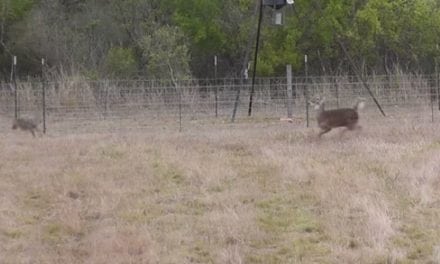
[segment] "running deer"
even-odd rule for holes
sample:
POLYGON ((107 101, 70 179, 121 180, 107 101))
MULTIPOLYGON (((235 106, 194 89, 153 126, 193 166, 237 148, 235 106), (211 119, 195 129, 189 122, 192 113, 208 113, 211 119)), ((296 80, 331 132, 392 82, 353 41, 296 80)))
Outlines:
MULTIPOLYGON (((359 99, 355 106, 352 108, 342 108, 329 110, 325 110, 324 106, 325 98, 319 100, 318 98, 318 103, 311 101, 309 103, 314 106, 315 110, 317 110, 317 119, 318 125, 321 130, 319 134, 319 138, 320 137, 334 128, 340 127, 344 127, 348 130, 360 129, 361 128, 358 124, 359 118, 358 110, 362 109, 364 107, 365 103, 363 99, 359 99)), ((344 129, 343 133, 346 131, 344 129)))

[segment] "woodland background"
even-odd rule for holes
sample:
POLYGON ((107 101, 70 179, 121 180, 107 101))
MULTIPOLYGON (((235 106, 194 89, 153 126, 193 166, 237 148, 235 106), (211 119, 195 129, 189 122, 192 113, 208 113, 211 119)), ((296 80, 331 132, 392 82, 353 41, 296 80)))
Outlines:
MULTIPOLYGON (((17 55, 19 62, 18 73, 22 76, 39 75, 41 58, 45 58, 52 71, 56 73, 79 74, 91 79, 112 78, 132 78, 165 79, 172 77, 179 78, 212 78, 214 74, 214 56, 218 57, 218 77, 225 78, 240 76, 254 49, 259 1, 252 0, 29 0, 0 0, 0 71, 4 82, 10 77, 12 55, 17 55)), ((282 10, 284 14, 284 26, 276 26, 272 24, 273 9, 265 6, 257 72, 259 76, 283 76, 286 64, 292 64, 294 73, 300 75, 304 73, 304 54, 308 55, 308 69, 310 74, 321 75, 350 74, 350 66, 339 44, 338 39, 346 45, 349 52, 365 74, 388 74, 397 70, 410 73, 434 73, 436 58, 440 52, 438 45, 440 41, 440 2, 435 0, 327 0, 319 1, 299 0, 292 6, 286 5, 282 10)))

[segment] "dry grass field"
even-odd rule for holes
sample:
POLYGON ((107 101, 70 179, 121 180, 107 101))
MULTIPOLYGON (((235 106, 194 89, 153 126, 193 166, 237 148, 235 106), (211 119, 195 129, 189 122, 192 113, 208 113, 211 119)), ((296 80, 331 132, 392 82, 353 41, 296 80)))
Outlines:
POLYGON ((384 125, 370 127, 363 123, 364 129, 358 133, 347 133, 341 138, 338 131, 331 131, 318 141, 316 124, 310 130, 290 124, 245 122, 232 126, 209 125, 199 128, 186 127, 182 133, 168 130, 136 132, 67 134, 49 135, 35 138, 23 132, 1 134, 0 143, 0 263, 262 263, 440 263, 440 126, 429 124, 418 125, 412 122, 399 123, 390 121, 384 125))

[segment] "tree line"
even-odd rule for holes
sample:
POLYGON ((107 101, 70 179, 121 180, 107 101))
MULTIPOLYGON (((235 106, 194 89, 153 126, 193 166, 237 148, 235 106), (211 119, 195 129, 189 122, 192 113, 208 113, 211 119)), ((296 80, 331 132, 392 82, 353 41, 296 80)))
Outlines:
MULTIPOLYGON (((52 74, 79 74, 91 79, 108 78, 214 78, 214 55, 218 61, 216 71, 218 77, 239 77, 246 66, 252 63, 256 32, 259 0, 0 0, 0 70, 3 82, 10 76, 12 55, 19 57, 19 75, 26 76, 38 75, 41 71, 40 60, 44 57, 52 74)), ((321 75, 350 74, 352 70, 340 44, 345 45, 349 54, 364 73, 388 74, 398 70, 404 72, 433 73, 440 52, 440 1, 434 0, 298 0, 281 9, 285 23, 281 26, 273 26, 274 10, 267 6, 263 8, 263 18, 257 74, 261 76, 284 75, 286 64, 291 64, 296 75, 304 74, 304 55, 307 54, 309 74, 321 75)))

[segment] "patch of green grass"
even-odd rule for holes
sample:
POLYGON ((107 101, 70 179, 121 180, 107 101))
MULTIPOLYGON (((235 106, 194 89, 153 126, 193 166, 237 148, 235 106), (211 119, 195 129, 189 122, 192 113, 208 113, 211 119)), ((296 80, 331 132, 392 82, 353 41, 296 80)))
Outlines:
MULTIPOLYGON (((310 158, 305 157, 303 161, 300 161, 300 162, 299 166, 303 167, 310 171, 315 170, 318 168, 326 167, 329 165, 333 165, 334 161, 329 159, 326 157, 321 157, 318 159, 314 157, 310 157, 310 158)), ((341 174, 339 173, 341 172, 337 171, 338 174, 341 174)))
POLYGON ((278 165, 273 162, 269 160, 262 160, 262 158, 252 151, 245 145, 239 145, 235 145, 229 146, 229 151, 232 155, 229 155, 229 163, 232 168, 237 172, 239 179, 252 178, 253 182, 257 182, 261 189, 261 191, 268 191, 273 190, 277 187, 279 182, 273 179, 275 176, 279 174, 280 169, 278 165))
POLYGON ((59 223, 55 222, 53 222, 48 224, 43 227, 42 239, 47 242, 52 243, 56 243, 60 242, 64 239, 65 239, 69 232, 68 232, 64 226, 59 223))
POLYGON ((29 191, 24 195, 23 202, 26 208, 37 210, 39 211, 48 209, 51 205, 51 200, 48 193, 43 190, 35 189, 29 191))
POLYGON ((162 181, 164 180, 168 182, 168 183, 172 183, 176 185, 181 185, 185 184, 186 180, 186 178, 182 169, 168 161, 156 154, 152 162, 152 164, 153 172, 156 178, 162 181))
POLYGON ((213 185, 215 186, 210 186, 207 190, 209 191, 207 192, 214 193, 220 193, 224 191, 226 189, 222 186, 218 185, 213 185))
POLYGON ((189 214, 196 216, 200 216, 208 212, 213 209, 209 206, 209 205, 200 200, 194 199, 193 200, 185 202, 184 205, 184 213, 189 214))
POLYGON ((242 159, 237 159, 234 163, 234 168, 238 173, 239 179, 249 178, 253 179, 252 181, 257 183, 261 190, 262 191, 269 191, 277 189, 278 183, 274 178, 278 173, 279 167, 273 164, 268 161, 261 161, 254 159, 240 158, 242 159))
POLYGON ((228 144, 222 145, 221 148, 229 153, 230 153, 235 157, 252 157, 254 154, 250 148, 246 145, 241 143, 230 143, 228 144))
POLYGON ((368 165, 367 164, 366 171, 367 173, 371 173, 379 177, 380 178, 387 178, 391 175, 387 167, 382 164, 378 163, 372 163, 368 165))
POLYGON ((259 202, 256 206, 263 210, 258 220, 263 228, 268 231, 274 233, 289 232, 293 231, 298 232, 306 232, 308 233, 320 231, 320 226, 310 213, 303 209, 297 207, 293 204, 279 197, 259 202))
POLYGON ((427 261, 432 255, 433 249, 440 241, 439 236, 439 232, 434 230, 430 230, 426 227, 417 225, 406 225, 401 228, 400 234, 393 238, 392 243, 400 248, 406 249, 407 255, 408 260, 415 261, 427 261))
POLYGON ((301 261, 308 259, 313 259, 320 260, 319 263, 325 263, 326 257, 332 252, 323 242, 320 237, 314 236, 307 236, 300 238, 296 239, 293 244, 293 248, 294 256, 301 261))
POLYGON ((305 134, 298 131, 293 131, 286 133, 279 133, 273 136, 273 139, 277 141, 286 142, 295 142, 304 141, 306 137, 305 134))
POLYGON ((249 254, 246 258, 245 263, 272 264, 285 263, 331 263, 327 256, 332 253, 327 246, 316 239, 307 237, 303 238, 300 237, 289 242, 277 245, 278 244, 267 244, 265 247, 258 250, 259 254, 249 254))
POLYGON ((119 214, 119 217, 126 222, 134 224, 137 224, 150 223, 151 220, 158 217, 161 214, 155 210, 154 211, 149 208, 142 209, 136 208, 135 209, 131 208, 129 210, 123 211, 119 214))
POLYGON ((272 264, 291 263, 295 263, 297 262, 293 259, 286 259, 282 256, 277 254, 251 254, 247 256, 246 257, 245 263, 264 264, 272 264))
POLYGON ((37 224, 41 221, 41 217, 40 214, 32 214, 30 215, 22 215, 17 217, 17 221, 19 221, 26 225, 33 225, 37 224))
POLYGON ((295 193, 285 193, 283 194, 277 194, 268 199, 257 202, 256 206, 258 210, 258 221, 259 225, 265 233, 264 238, 252 241, 251 246, 260 254, 247 257, 247 262, 252 263, 295 263, 305 261, 317 261, 320 263, 325 263, 326 256, 330 255, 330 251, 326 245, 327 238, 321 225, 318 220, 311 211, 307 210, 308 205, 313 204, 314 200, 310 195, 295 193))
POLYGON ((204 263, 202 264, 214 263, 214 262, 209 249, 207 248, 207 244, 205 243, 200 242, 196 242, 194 246, 189 249, 189 258, 191 263, 204 263))
POLYGON ((195 198, 190 200, 176 200, 169 198, 164 195, 156 200, 154 203, 148 202, 140 202, 136 204, 132 204, 128 207, 124 207, 118 214, 119 218, 129 223, 136 224, 149 224, 163 216, 171 214, 178 216, 182 216, 199 217, 213 210, 213 207, 199 199, 195 198))
POLYGON ((90 180, 87 176, 86 174, 82 174, 76 171, 70 171, 66 172, 67 173, 62 176, 73 186, 81 187, 82 186, 86 186, 88 185, 90 180))
POLYGON ((43 231, 42 236, 43 240, 48 242, 51 243, 58 243, 73 236, 78 237, 84 236, 83 235, 83 233, 79 232, 75 232, 70 228, 57 222, 52 222, 43 226, 43 231))
POLYGON ((159 218, 167 213, 168 208, 166 204, 161 203, 160 198, 154 202, 146 201, 142 198, 144 194, 137 194, 132 196, 134 197, 137 196, 137 200, 128 206, 122 206, 118 214, 119 218, 126 222, 133 224, 151 224, 154 220, 159 218))
POLYGON ((440 140, 436 140, 432 142, 426 146, 426 150, 435 150, 440 149, 440 140))
POLYGON ((43 232, 43 239, 50 241, 56 242, 60 240, 62 236, 63 230, 62 226, 60 224, 56 223, 52 223, 45 226, 43 232))
POLYGON ((22 230, 18 229, 11 229, 7 230, 4 230, 3 229, 2 234, 11 239, 18 239, 24 236, 24 234, 22 230))
POLYGON ((100 152, 101 156, 114 160, 122 160, 125 155, 124 151, 120 150, 117 145, 109 145, 104 148, 100 149, 100 152))

